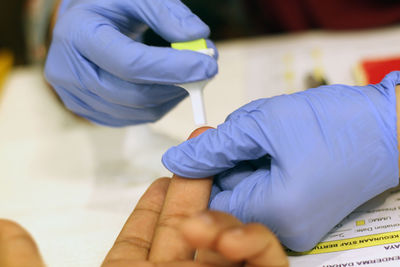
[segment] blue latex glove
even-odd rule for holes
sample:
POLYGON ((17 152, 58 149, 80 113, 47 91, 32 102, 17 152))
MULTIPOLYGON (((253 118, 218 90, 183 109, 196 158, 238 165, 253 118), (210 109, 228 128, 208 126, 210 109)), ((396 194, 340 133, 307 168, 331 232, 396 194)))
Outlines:
MULTIPOLYGON (((45 69, 45 77, 55 89, 67 107, 76 113, 94 122, 111 126, 121 126, 156 121, 188 95, 184 89, 173 85, 208 79, 217 73, 216 59, 193 51, 179 51, 171 48, 151 47, 140 42, 141 34, 147 29, 147 25, 168 42, 179 42, 205 38, 209 35, 209 28, 185 6, 178 0, 64 0, 61 5, 58 20, 54 30, 52 43, 49 51, 45 69)), ((209 47, 213 45, 208 41, 209 47)))
POLYGON ((210 208, 231 213, 246 222, 261 222, 270 228, 286 247, 296 251, 305 251, 310 249, 341 220, 359 205, 388 189, 397 185, 399 179, 396 119, 395 85, 400 83, 400 72, 391 72, 380 84, 361 87, 341 85, 324 86, 293 94, 257 100, 246 105, 232 113, 217 129, 209 130, 201 135, 167 151, 163 158, 164 165, 172 172, 184 177, 198 178, 222 173, 215 178, 210 208))

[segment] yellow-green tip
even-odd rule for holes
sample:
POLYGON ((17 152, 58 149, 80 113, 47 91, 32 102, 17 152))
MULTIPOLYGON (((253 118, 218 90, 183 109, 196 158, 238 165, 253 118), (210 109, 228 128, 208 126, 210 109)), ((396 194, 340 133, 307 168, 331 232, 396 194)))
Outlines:
POLYGON ((195 51, 207 49, 206 39, 197 39, 197 40, 189 41, 185 42, 173 43, 171 45, 172 48, 180 50, 190 50, 195 51))

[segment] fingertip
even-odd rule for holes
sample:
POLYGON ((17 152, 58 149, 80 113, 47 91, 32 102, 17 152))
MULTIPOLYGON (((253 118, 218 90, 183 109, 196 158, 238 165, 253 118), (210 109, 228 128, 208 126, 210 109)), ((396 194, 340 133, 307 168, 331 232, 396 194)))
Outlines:
POLYGON ((164 198, 166 194, 170 184, 171 178, 164 177, 156 179, 152 184, 151 184, 143 195, 142 194, 141 200, 153 199, 153 201, 157 201, 158 202, 163 201, 164 198))
POLYGON ((205 23, 186 6, 182 2, 178 1, 162 0, 159 8, 165 13, 164 20, 156 25, 154 25, 155 30, 158 31, 161 36, 168 41, 173 42, 180 42, 189 41, 197 39, 206 38, 210 35, 210 30, 209 26, 205 23), (167 8, 162 9, 162 4, 167 8))
POLYGON ((192 14, 175 22, 177 23, 173 25, 171 23, 170 27, 172 26, 176 30, 171 30, 171 28, 159 28, 160 34, 163 38, 172 43, 175 42, 183 42, 206 38, 210 36, 210 29, 207 24, 204 23, 199 17, 194 14, 192 14))
POLYGON ((216 249, 225 257, 231 261, 236 262, 244 260, 240 248, 238 248, 238 240, 241 241, 239 246, 243 248, 243 245, 247 247, 249 245, 251 246, 251 244, 244 244, 242 240, 245 235, 244 226, 236 226, 238 227, 233 227, 223 232, 218 240, 216 245, 216 249))
POLYGON ((212 211, 207 210, 199 213, 187 219, 182 223, 181 227, 181 231, 187 241, 195 248, 207 248, 214 249, 215 243, 219 237, 221 233, 228 229, 232 227, 237 226, 242 224, 238 219, 231 215, 224 212, 212 211))
POLYGON ((213 58, 216 60, 218 60, 219 56, 219 53, 217 48, 213 42, 209 39, 206 39, 207 48, 210 48, 214 50, 214 54, 213 58))
POLYGON ((212 217, 208 212, 202 212, 198 214, 189 218, 183 222, 181 227, 181 231, 186 241, 194 248, 209 248, 213 242, 215 234, 213 228, 214 221, 212 217))
POLYGON ((200 135, 206 131, 210 129, 214 129, 213 127, 207 126, 204 126, 200 127, 196 129, 189 135, 188 140, 196 137, 200 135))
MULTIPOLYGON (((208 60, 208 65, 206 69, 206 74, 209 79, 215 76, 218 72, 218 66, 217 59, 213 57, 210 57, 208 60)), ((209 57, 208 55, 207 57, 209 57)))
MULTIPOLYGON (((176 159, 181 157, 179 156, 181 152, 179 148, 177 147, 173 147, 169 149, 162 155, 162 156, 161 160, 163 165, 169 170, 179 176, 185 177, 189 177, 198 178, 200 177, 192 176, 188 175, 188 173, 182 173, 180 170, 179 166, 176 165, 176 159)), ((194 138, 200 135, 206 131, 210 129, 215 129, 212 127, 208 126, 204 126, 196 129, 190 134, 187 140, 194 138)))
POLYGON ((183 177, 198 178, 210 177, 221 171, 217 165, 219 161, 211 161, 209 157, 213 157, 211 150, 214 148, 209 141, 215 129, 208 127, 201 127, 200 129, 196 129, 190 136, 189 138, 199 137, 198 138, 184 142, 178 146, 172 147, 166 151, 162 157, 162 163, 171 172, 183 177), (203 134, 206 130, 208 132, 203 134), (201 137, 198 136, 203 133, 201 137))
POLYGON ((186 169, 185 166, 181 166, 181 164, 187 157, 182 151, 179 147, 173 147, 169 149, 162 155, 161 161, 165 168, 175 175, 182 177, 193 178, 202 178, 207 177, 209 176, 199 175, 195 175, 197 174, 189 169, 186 169))
POLYGON ((7 219, 0 219, 0 237, 3 238, 9 236, 24 235, 29 236, 29 234, 22 226, 15 222, 7 219))
POLYGON ((157 187, 164 188, 168 188, 169 184, 171 180, 171 178, 167 177, 159 177, 161 178, 157 178, 154 182, 153 181, 150 187, 157 187))
POLYGON ((246 261, 249 265, 264 266, 268 262, 267 266, 288 267, 288 260, 278 240, 268 228, 261 224, 257 223, 248 224, 228 229, 221 235, 217 242, 216 247, 217 249, 223 256, 232 261, 246 261))

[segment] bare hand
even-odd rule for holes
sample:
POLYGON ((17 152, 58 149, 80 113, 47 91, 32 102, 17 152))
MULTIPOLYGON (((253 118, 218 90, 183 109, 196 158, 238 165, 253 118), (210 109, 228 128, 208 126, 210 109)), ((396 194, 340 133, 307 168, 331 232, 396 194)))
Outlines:
MULTIPOLYGON (((265 227, 259 224, 249 224, 245 225, 229 214, 212 211, 206 211, 211 187, 211 179, 204 179, 190 180, 175 176, 171 179, 167 178, 159 179, 153 183, 139 201, 134 211, 126 223, 115 243, 103 263, 103 267, 122 267, 127 266, 150 267, 178 267, 233 266, 284 267, 288 266, 288 262, 280 244, 274 235, 265 227), (195 258, 196 248, 198 253, 195 258)), ((203 128, 193 133, 192 138, 207 129, 203 128)))
MULTIPOLYGON (((141 198, 104 261, 102 267, 200 267, 229 266, 288 267, 288 262, 280 244, 274 235, 265 227, 259 224, 243 224, 231 215, 225 213, 213 211, 206 211, 211 187, 211 179, 204 179, 190 180, 175 176, 171 178, 160 178, 153 183, 141 198)), ((28 233, 16 223, 5 220, 0 220, 0 267, 41 267, 45 266, 35 243, 28 233)), ((196 136, 206 129, 194 132, 196 136)))
POLYGON ((37 247, 34 241, 27 231, 17 224, 13 222, 6 220, 0 220, 0 266, 5 267, 43 267, 45 266, 41 258, 37 247))

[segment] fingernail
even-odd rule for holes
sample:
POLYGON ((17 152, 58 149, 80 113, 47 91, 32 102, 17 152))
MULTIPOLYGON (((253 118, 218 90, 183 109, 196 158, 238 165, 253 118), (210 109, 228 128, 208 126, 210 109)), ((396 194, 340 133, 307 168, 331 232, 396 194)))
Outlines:
POLYGON ((202 213, 200 213, 199 217, 198 215, 198 219, 202 222, 207 225, 209 225, 213 224, 213 219, 208 213, 204 212, 202 213))
POLYGON ((235 237, 239 237, 244 235, 244 232, 242 228, 237 228, 233 229, 229 231, 229 235, 231 235, 235 237))

